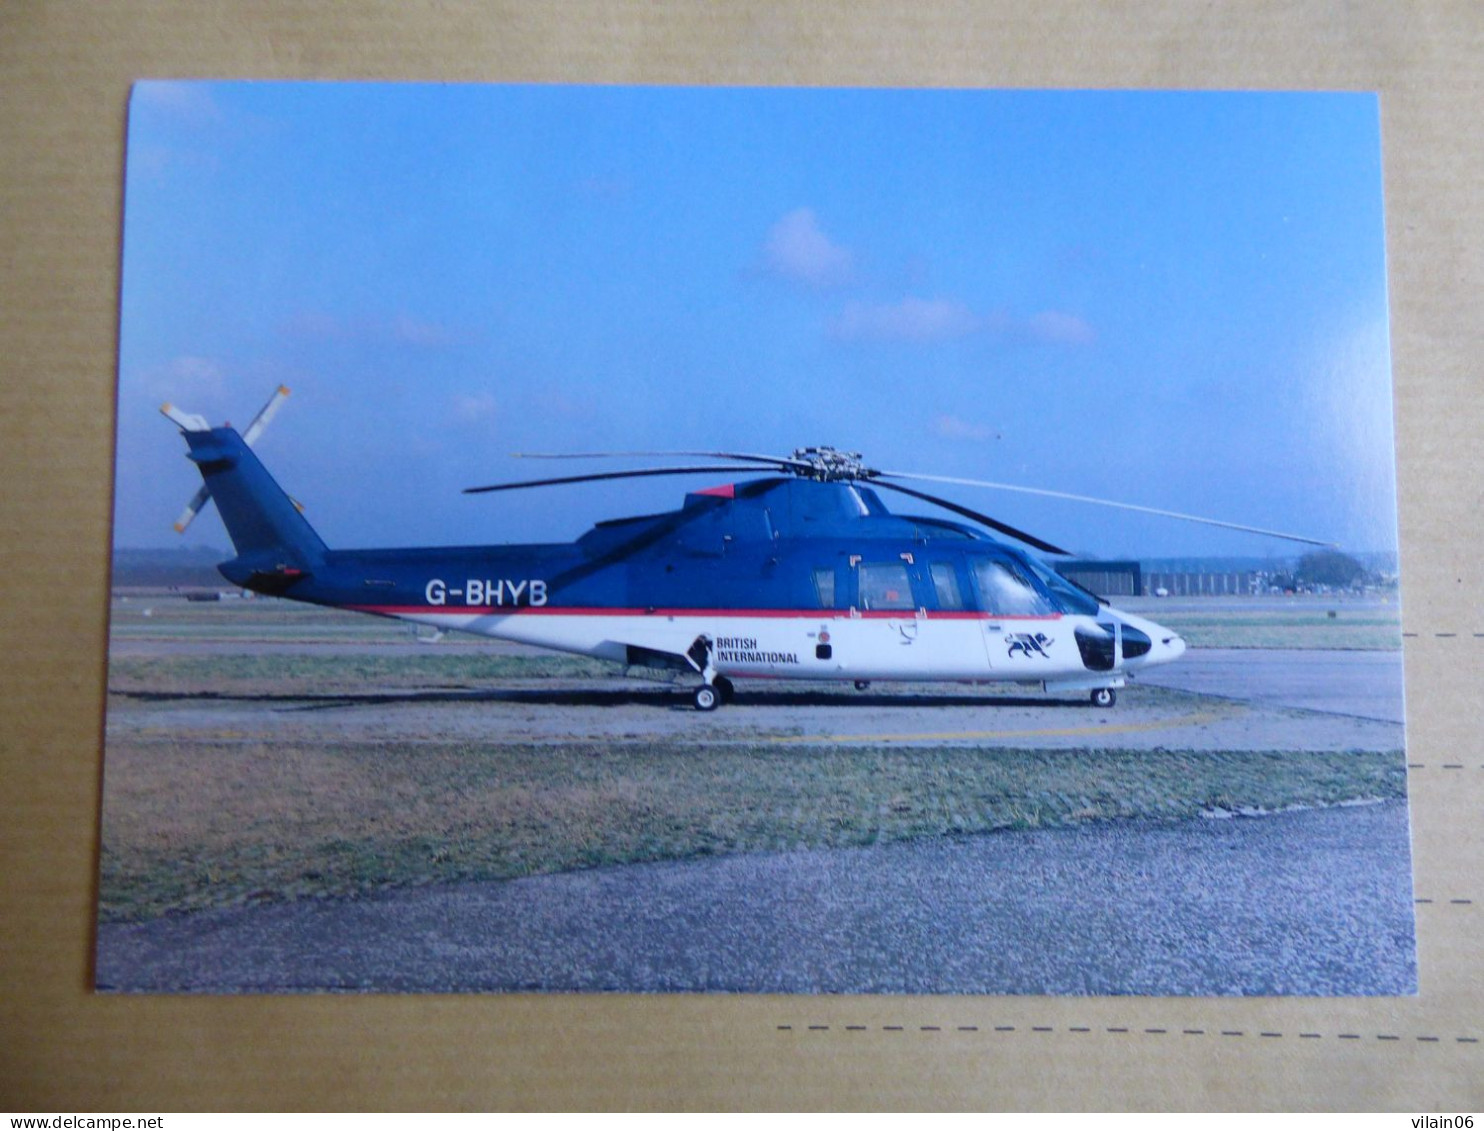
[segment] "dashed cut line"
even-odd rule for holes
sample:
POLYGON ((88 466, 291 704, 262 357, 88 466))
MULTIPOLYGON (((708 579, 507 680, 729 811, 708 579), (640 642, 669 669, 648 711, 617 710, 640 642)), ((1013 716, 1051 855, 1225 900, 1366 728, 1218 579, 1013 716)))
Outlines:
MULTIPOLYGON (((1067 1026, 1064 1031, 1077 1034, 1148 1035, 1218 1036, 1223 1038, 1294 1039, 1314 1040, 1335 1039, 1349 1041, 1374 1040, 1378 1042, 1397 1043, 1410 1040, 1420 1043, 1477 1046, 1481 1043, 1478 1036, 1456 1036, 1451 1039, 1433 1034, 1406 1035, 1394 1033, 1374 1033, 1369 1035, 1353 1032, 1324 1033, 1305 1031, 1295 1033, 1275 1030, 1211 1030, 1190 1028, 1174 1029, 1159 1027, 1108 1026, 1100 1029, 1088 1026, 1067 1026)), ((1061 1030, 1054 1026, 1035 1025, 955 1026, 933 1025, 882 1025, 878 1027, 856 1024, 833 1026, 826 1024, 810 1024, 804 1027, 781 1022, 774 1027, 776 1032, 829 1032, 836 1028, 849 1032, 932 1033, 973 1033, 988 1032, 1008 1034, 1035 1033, 1055 1033, 1061 1030)))
POLYGON ((988 731, 962 731, 885 734, 825 734, 776 736, 760 740, 770 744, 806 744, 824 742, 907 742, 999 739, 1121 734, 1180 728, 1199 725, 1213 721, 1230 713, 1205 711, 1163 720, 1152 720, 1148 722, 1056 728, 1042 728, 988 731))

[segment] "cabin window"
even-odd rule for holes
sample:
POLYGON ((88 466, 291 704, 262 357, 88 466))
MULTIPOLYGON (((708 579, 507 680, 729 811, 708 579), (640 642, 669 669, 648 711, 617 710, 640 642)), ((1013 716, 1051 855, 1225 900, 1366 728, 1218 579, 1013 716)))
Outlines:
POLYGON ((938 609, 949 611, 960 610, 964 608, 956 571, 953 565, 946 563, 931 563, 930 573, 934 588, 938 609))
POLYGON ((993 560, 981 560, 974 563, 974 571, 984 611, 993 616, 1045 616, 1054 614, 1056 610, 1011 563, 993 560))
POLYGON ((835 608, 835 571, 831 568, 822 568, 813 570, 813 580, 819 607, 824 608, 835 608))
POLYGON ((862 563, 859 568, 859 597, 861 608, 868 610, 910 610, 915 608, 909 575, 905 564, 899 563, 862 563))

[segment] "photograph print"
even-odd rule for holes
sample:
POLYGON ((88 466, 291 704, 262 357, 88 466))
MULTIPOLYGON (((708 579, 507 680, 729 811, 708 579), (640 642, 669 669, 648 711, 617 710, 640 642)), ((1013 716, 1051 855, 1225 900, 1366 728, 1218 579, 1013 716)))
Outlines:
POLYGON ((1351 996, 1416 994, 1379 102, 1372 94, 701 88, 145 81, 133 88, 127 134, 113 555, 95 983, 127 993, 558 992, 1351 996))

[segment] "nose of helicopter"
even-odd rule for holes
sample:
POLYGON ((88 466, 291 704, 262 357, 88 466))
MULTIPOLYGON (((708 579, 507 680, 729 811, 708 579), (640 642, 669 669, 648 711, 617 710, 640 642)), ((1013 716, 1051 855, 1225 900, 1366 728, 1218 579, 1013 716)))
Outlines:
POLYGON ((1120 612, 1119 616, 1127 628, 1135 629, 1148 640, 1148 648, 1140 655, 1132 655, 1133 649, 1125 649, 1126 664, 1131 667, 1151 666, 1171 662, 1181 657, 1186 651, 1186 643, 1177 632, 1141 617, 1120 612))
POLYGON ((1169 662, 1179 658, 1186 652, 1186 642, 1177 634, 1160 626, 1151 624, 1151 627, 1157 629, 1158 633, 1150 633, 1154 643, 1146 663, 1155 664, 1169 662))

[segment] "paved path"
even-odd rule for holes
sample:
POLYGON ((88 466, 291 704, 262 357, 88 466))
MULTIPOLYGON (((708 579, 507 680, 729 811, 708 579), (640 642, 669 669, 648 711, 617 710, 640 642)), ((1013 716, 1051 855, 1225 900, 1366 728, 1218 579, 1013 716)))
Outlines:
POLYGON ((102 988, 146 991, 519 990, 1236 995, 1412 994, 1416 983, 1406 807, 1401 802, 1249 819, 1103 825, 1074 830, 1005 833, 862 849, 747 855, 409 891, 355 901, 313 901, 171 917, 139 925, 103 925, 99 932, 98 982, 102 988))
POLYGON ((1090 707, 1083 692, 1045 695, 1034 688, 882 683, 862 694, 838 685, 755 680, 740 683, 736 705, 708 714, 694 711, 684 690, 650 682, 620 678, 500 680, 475 688, 374 687, 306 695, 292 687, 250 695, 132 693, 116 695, 108 720, 110 742, 144 734, 217 740, 261 736, 268 741, 420 741, 429 735, 478 741, 595 741, 621 735, 631 740, 733 742, 907 743, 1074 748, 1115 744, 1127 748, 1393 750, 1403 747, 1400 654, 1380 652, 1194 649, 1176 663, 1141 674, 1111 712, 1090 707), (1143 685, 1211 696, 1204 703, 1147 689, 1143 685))

